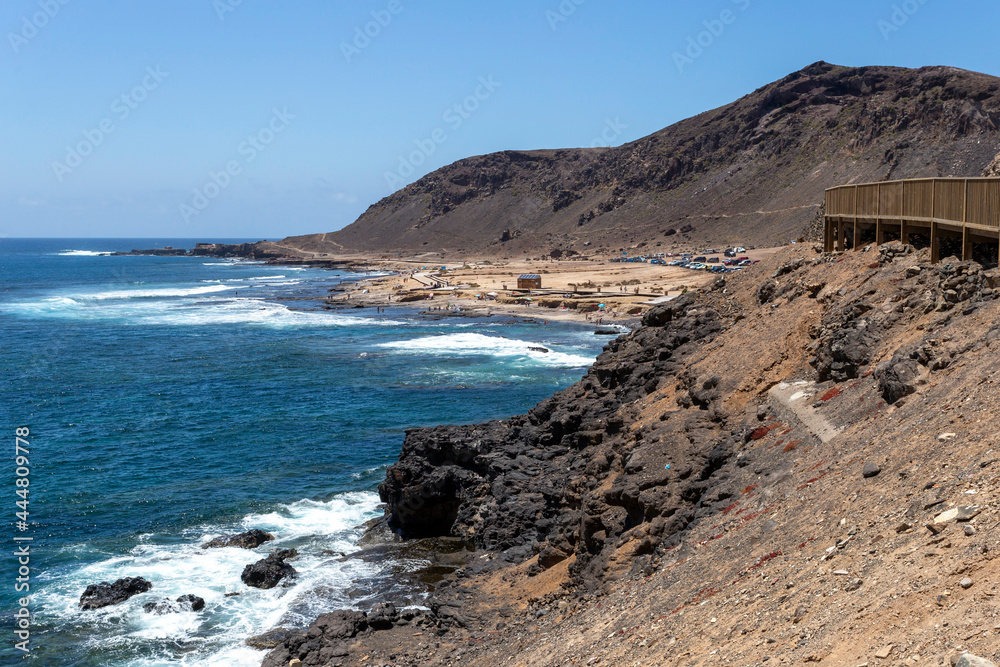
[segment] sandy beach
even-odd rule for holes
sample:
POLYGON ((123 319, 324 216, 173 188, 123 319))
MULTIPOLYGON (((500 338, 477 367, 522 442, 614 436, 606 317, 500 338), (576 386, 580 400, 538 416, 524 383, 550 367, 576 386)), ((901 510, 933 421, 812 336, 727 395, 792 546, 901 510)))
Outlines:
MULTIPOLYGON (((612 262, 610 258, 578 257, 566 260, 488 260, 466 259, 451 262, 422 258, 390 260, 358 257, 354 268, 381 274, 346 286, 326 299, 331 308, 392 307, 407 304, 425 311, 467 316, 506 315, 528 316, 544 320, 585 322, 597 325, 633 326, 645 311, 662 302, 707 285, 717 278, 717 274, 644 262, 612 262), (518 288, 518 277, 526 274, 540 276, 541 289, 518 288)), ((739 253, 757 261, 769 256, 781 248, 768 248, 739 253)), ((705 257, 724 259, 721 253, 705 257)))

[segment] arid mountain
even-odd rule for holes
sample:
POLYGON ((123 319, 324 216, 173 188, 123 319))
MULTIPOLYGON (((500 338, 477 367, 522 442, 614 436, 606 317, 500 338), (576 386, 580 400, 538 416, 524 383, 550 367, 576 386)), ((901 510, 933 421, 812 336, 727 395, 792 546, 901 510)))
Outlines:
POLYGON ((846 68, 819 62, 723 107, 698 115, 620 148, 510 151, 462 160, 430 174, 370 207, 355 223, 336 233, 289 238, 282 244, 316 252, 387 251, 517 255, 558 248, 584 250, 584 243, 607 249, 684 240, 752 245, 783 243, 806 232, 821 210, 824 188, 849 182, 929 176, 979 176, 1000 150, 1000 78, 947 67, 912 69, 889 67, 846 68))

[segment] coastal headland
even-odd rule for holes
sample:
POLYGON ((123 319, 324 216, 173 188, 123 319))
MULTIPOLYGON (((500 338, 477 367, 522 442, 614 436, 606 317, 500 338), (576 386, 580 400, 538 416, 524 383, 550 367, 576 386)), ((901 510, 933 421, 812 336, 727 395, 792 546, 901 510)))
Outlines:
POLYGON ((1000 579, 998 444, 992 425, 999 416, 993 351, 1000 342, 999 270, 950 258, 932 265, 927 250, 892 243, 848 253, 825 253, 810 243, 785 248, 742 273, 725 276, 644 313, 641 327, 611 342, 582 380, 520 416, 486 424, 408 430, 400 457, 380 487, 387 517, 369 530, 372 540, 451 538, 467 545, 462 566, 433 585, 425 610, 336 611, 320 616, 307 631, 292 631, 266 657, 264 666, 347 664, 429 665, 716 664, 943 664, 966 651, 995 659, 999 618, 992 590, 1000 579))

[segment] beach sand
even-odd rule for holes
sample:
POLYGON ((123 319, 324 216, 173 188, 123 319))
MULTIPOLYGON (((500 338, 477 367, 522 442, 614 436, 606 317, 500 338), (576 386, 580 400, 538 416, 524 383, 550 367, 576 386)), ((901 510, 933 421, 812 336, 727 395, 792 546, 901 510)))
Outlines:
MULTIPOLYGON (((327 301, 328 308, 368 308, 408 306, 435 313, 472 316, 509 315, 552 321, 588 322, 592 324, 634 326, 643 312, 668 299, 711 284, 718 276, 707 272, 645 263, 612 262, 607 258, 578 258, 567 260, 467 260, 430 264, 426 260, 401 258, 394 260, 358 257, 354 268, 393 274, 377 276, 344 286, 344 291, 331 294, 327 301), (523 274, 538 274, 543 282, 541 290, 517 290, 517 278, 523 274)), ((753 259, 762 259, 780 249, 751 250, 746 254, 753 259)))

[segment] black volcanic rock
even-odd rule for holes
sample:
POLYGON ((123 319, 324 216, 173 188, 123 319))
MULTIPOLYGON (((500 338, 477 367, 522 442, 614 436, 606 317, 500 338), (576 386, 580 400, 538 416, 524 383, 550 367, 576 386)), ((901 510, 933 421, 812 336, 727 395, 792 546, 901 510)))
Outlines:
POLYGON ((190 594, 178 597, 176 601, 164 600, 156 602, 150 602, 143 605, 144 612, 161 615, 183 611, 199 611, 205 607, 205 602, 203 598, 190 594))
POLYGON ((151 590, 153 586, 149 581, 141 577, 128 577, 117 580, 112 583, 104 582, 88 586, 80 597, 79 607, 84 610, 91 610, 121 603, 136 595, 151 590))
POLYGON ((296 557, 298 553, 293 549, 276 550, 267 557, 245 567, 241 575, 241 579, 246 585, 263 589, 275 588, 282 580, 295 576, 296 570, 284 560, 296 557))
POLYGON ((222 536, 209 541, 200 547, 204 549, 211 548, 236 547, 247 549, 254 549, 267 542, 275 539, 274 535, 258 529, 252 529, 242 533, 222 536))
POLYGON ((621 541, 638 540, 638 553, 651 551, 653 538, 661 542, 693 521, 709 478, 731 457, 735 441, 710 406, 721 380, 715 377, 691 380, 700 409, 688 410, 685 418, 661 422, 643 435, 624 427, 633 420, 630 404, 647 394, 652 380, 681 379, 687 356, 723 330, 719 315, 685 297, 654 310, 644 316, 645 327, 610 342, 584 379, 517 418, 477 425, 413 429, 406 434, 399 462, 390 467, 378 491, 387 508, 388 524, 405 537, 455 536, 473 542, 479 549, 505 552, 506 561, 521 561, 539 553, 538 569, 548 568, 575 554, 577 559, 571 570, 579 582, 589 587, 599 584, 607 557, 621 541))

